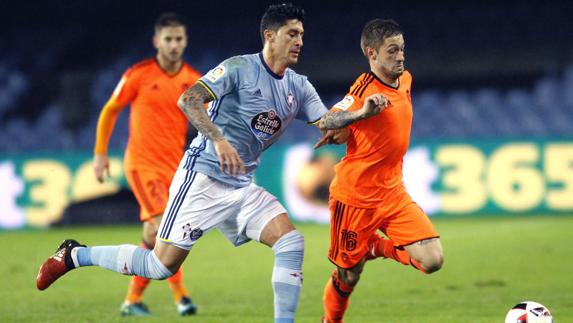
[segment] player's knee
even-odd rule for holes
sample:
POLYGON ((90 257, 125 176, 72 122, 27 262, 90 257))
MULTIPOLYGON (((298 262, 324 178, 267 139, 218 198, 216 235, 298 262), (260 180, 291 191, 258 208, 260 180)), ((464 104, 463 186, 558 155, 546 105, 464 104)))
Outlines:
POLYGON ((360 280, 360 272, 353 271, 339 268, 338 273, 338 278, 346 285, 353 288, 357 285, 359 280, 360 280))
POLYGON ((275 254, 275 265, 279 267, 294 269, 301 269, 304 255, 304 238, 301 233, 296 230, 293 230, 279 238, 273 246, 272 249, 275 254))
POLYGON ((304 252, 304 238, 302 234, 297 230, 293 230, 285 234, 280 237, 273 246, 272 248, 275 253, 276 254, 284 252, 304 252))
POLYGON ((166 279, 170 277, 175 273, 176 273, 179 268, 179 263, 174 263, 164 262, 160 261, 153 251, 149 252, 148 264, 147 268, 150 275, 150 278, 158 280, 162 280, 166 279))
POLYGON ((436 252, 429 255, 427 255, 423 260, 419 262, 422 268, 425 272, 429 274, 437 271, 441 269, 443 265, 444 259, 442 253, 436 252))

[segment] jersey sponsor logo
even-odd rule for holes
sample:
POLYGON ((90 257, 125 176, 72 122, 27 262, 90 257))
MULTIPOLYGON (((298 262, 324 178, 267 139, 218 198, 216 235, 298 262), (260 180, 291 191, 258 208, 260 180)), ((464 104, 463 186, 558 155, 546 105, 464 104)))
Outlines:
POLYGON ((219 65, 208 73, 205 76, 206 79, 214 83, 215 82, 221 78, 226 72, 225 66, 221 65, 219 65))
POLYGON ((275 134, 279 131, 282 125, 282 121, 281 120, 274 110, 268 110, 270 111, 259 113, 253 118, 251 122, 251 129, 255 136, 261 140, 269 140, 275 134))
POLYGON ((124 85, 126 81, 126 78, 127 77, 123 76, 120 81, 117 85, 115 89, 114 88, 113 96, 118 98, 124 85))
POLYGON ((353 96, 349 95, 345 97, 340 101, 334 105, 334 108, 337 108, 342 110, 346 110, 352 106, 354 102, 354 100, 353 96))

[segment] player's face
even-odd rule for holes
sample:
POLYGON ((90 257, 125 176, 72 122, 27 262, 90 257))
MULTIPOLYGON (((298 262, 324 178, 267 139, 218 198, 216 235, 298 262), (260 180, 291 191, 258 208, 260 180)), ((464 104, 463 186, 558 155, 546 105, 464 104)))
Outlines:
POLYGON ((174 27, 164 27, 159 30, 155 35, 153 40, 155 48, 157 49, 158 53, 161 57, 167 61, 172 63, 180 61, 187 45, 187 39, 185 27, 181 26, 174 27))
POLYGON ((405 45, 403 35, 399 35, 386 38, 377 51, 372 54, 371 59, 374 68, 390 79, 395 80, 402 75, 404 71, 405 51, 404 53, 405 45))
POLYGON ((279 28, 270 43, 272 52, 276 55, 279 60, 285 60, 289 66, 297 63, 303 44, 304 29, 301 20, 293 19, 286 22, 288 23, 279 28))

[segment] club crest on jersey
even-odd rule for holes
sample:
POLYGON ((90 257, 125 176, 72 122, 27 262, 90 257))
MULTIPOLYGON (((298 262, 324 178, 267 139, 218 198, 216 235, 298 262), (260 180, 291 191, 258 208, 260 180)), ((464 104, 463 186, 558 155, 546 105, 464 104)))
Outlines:
POLYGON ((340 101, 334 105, 334 107, 342 110, 346 110, 352 106, 354 102, 354 97, 349 95, 345 97, 340 101))
POLYGON ((221 78, 226 72, 225 66, 221 65, 218 66, 206 74, 205 77, 208 80, 214 83, 215 82, 221 78))
POLYGON ((287 103, 290 108, 292 108, 294 101, 294 96, 290 90, 287 96, 287 103))
POLYGON ((279 131, 282 125, 282 121, 274 110, 268 110, 270 111, 260 113, 254 116, 251 122, 251 129, 253 133, 258 139, 263 140, 268 140, 279 131))
POLYGON ((203 230, 199 228, 192 229, 190 224, 188 223, 183 226, 183 240, 187 239, 187 238, 191 240, 191 241, 195 241, 199 239, 203 234, 203 230))

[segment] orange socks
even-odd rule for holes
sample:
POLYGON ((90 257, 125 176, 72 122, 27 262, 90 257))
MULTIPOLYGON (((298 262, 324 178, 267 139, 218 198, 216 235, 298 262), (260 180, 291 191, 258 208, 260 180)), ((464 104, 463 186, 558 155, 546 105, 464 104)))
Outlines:
MULTIPOLYGON (((128 292, 125 301, 125 303, 133 304, 142 302, 143 294, 149 283, 151 279, 144 278, 137 276, 133 276, 131 280, 128 288, 128 292)), ((182 297, 188 297, 189 293, 184 285, 183 278, 182 268, 180 268, 174 275, 167 279, 167 281, 172 291, 175 302, 179 302, 182 297)), ((149 250, 153 249, 143 242, 139 246, 149 250)))
POLYGON ((144 292, 150 281, 150 279, 144 278, 137 276, 132 276, 128 289, 128 294, 127 294, 125 302, 130 304, 139 303, 142 301, 142 296, 144 292))
POLYGON ((189 295, 188 291, 184 285, 183 280, 183 274, 181 266, 178 271, 172 276, 167 279, 167 280, 172 291, 175 302, 179 302, 180 301, 182 297, 188 297, 189 295))
POLYGON ((323 304, 326 322, 331 323, 342 323, 344 314, 349 304, 349 297, 353 290, 353 288, 346 285, 338 279, 336 268, 328 281, 324 289, 323 300, 323 304))
POLYGON ((390 258, 405 265, 411 265, 415 268, 423 272, 425 272, 420 265, 416 260, 412 259, 407 251, 400 247, 395 247, 393 241, 382 237, 378 237, 375 243, 373 251, 376 257, 381 257, 390 258))

